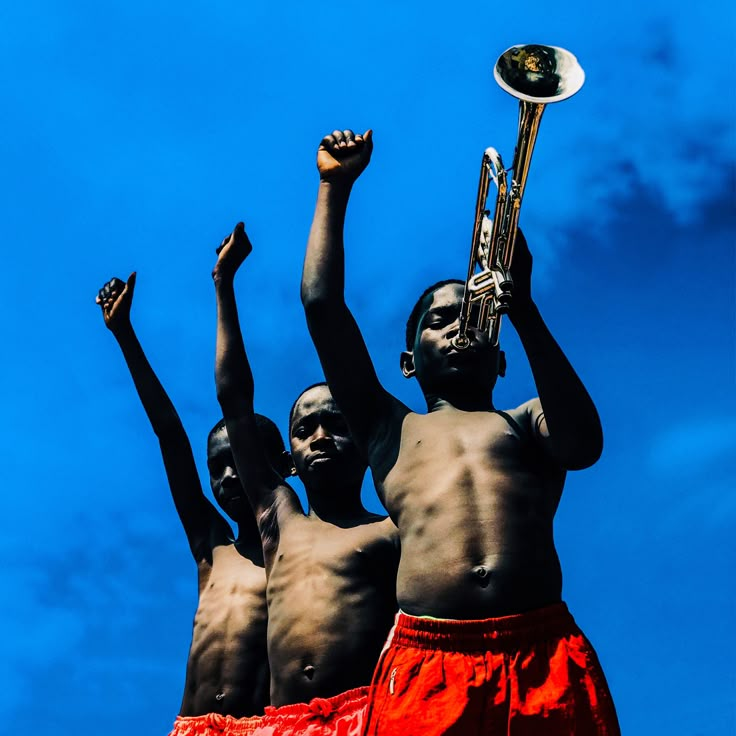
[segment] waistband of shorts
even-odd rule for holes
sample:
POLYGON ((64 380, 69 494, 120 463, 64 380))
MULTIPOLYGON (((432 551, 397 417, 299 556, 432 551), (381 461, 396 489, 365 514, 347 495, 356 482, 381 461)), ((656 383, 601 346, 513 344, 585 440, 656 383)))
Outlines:
POLYGON ((362 686, 327 698, 314 698, 307 703, 290 704, 281 706, 266 706, 265 711, 265 718, 268 724, 273 723, 273 719, 297 717, 307 714, 313 714, 327 717, 342 710, 355 709, 364 705, 367 701, 370 686, 362 686))
POLYGON ((515 646, 527 640, 537 640, 542 636, 568 635, 580 632, 565 603, 559 603, 523 613, 500 617, 474 620, 438 619, 413 616, 400 611, 397 615, 395 627, 389 636, 389 645, 450 651, 479 651, 489 649, 505 644, 515 646))
POLYGON ((175 721, 174 728, 169 736, 210 736, 214 734, 226 732, 230 736, 250 736, 256 728, 263 725, 263 716, 257 716, 236 718, 232 716, 212 713, 195 716, 178 716, 175 721))

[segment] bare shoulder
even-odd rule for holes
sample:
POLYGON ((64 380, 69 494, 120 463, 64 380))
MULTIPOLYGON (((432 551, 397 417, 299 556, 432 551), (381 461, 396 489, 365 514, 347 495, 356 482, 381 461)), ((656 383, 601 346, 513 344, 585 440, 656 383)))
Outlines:
POLYGON ((505 414, 518 425, 519 429, 525 434, 535 438, 540 437, 540 430, 543 422, 544 416, 541 403, 538 397, 535 397, 515 408, 499 412, 502 416, 505 414))
POLYGON ((388 516, 376 514, 372 514, 370 519, 366 523, 369 529, 377 541, 393 544, 398 543, 398 530, 395 524, 388 516))

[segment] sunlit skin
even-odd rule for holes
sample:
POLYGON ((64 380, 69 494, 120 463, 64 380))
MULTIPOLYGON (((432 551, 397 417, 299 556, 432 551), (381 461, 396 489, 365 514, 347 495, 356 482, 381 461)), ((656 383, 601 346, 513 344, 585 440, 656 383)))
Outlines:
POLYGON ((314 697, 329 697, 369 683, 396 610, 395 584, 398 559, 398 536, 392 521, 364 510, 359 498, 366 466, 327 387, 320 384, 306 391, 297 401, 290 419, 289 436, 294 469, 305 485, 310 511, 305 515, 295 493, 267 463, 253 441, 253 380, 242 340, 233 290, 234 275, 251 249, 241 223, 226 240, 213 273, 218 303, 218 325, 216 371, 217 392, 243 483, 259 523, 268 578, 268 649, 271 668, 271 699, 274 706, 308 702, 314 697))
POLYGON ((180 715, 191 716, 213 713, 238 717, 260 714, 268 703, 269 673, 266 646, 267 609, 266 604, 266 577, 258 530, 235 469, 225 427, 214 432, 207 442, 208 466, 212 493, 221 510, 237 525, 238 533, 234 534, 229 523, 204 495, 189 442, 178 415, 145 356, 130 321, 130 311, 135 283, 135 273, 126 282, 114 278, 102 287, 97 297, 106 325, 118 341, 147 415, 158 438, 172 496, 197 566, 199 593, 180 715))
POLYGON ((515 287, 510 317, 530 361, 539 396, 514 409, 499 411, 493 404, 493 390, 502 359, 483 333, 470 329, 471 346, 465 353, 453 348, 451 340, 457 333, 463 286, 448 284, 425 296, 413 344, 400 358, 404 376, 417 379, 427 402, 427 414, 414 413, 381 386, 356 323, 344 302, 343 225, 351 187, 369 162, 372 150, 372 132, 359 136, 348 130, 336 131, 322 140, 317 157, 320 186, 303 272, 302 297, 308 325, 328 382, 360 449, 369 460, 377 490, 400 533, 401 555, 397 585, 398 603, 406 613, 444 618, 479 619, 524 612, 560 601, 561 571, 553 539, 553 522, 567 470, 586 467, 596 461, 603 445, 600 424, 590 397, 546 327, 531 296, 531 256, 522 235, 518 237, 512 271, 515 287))

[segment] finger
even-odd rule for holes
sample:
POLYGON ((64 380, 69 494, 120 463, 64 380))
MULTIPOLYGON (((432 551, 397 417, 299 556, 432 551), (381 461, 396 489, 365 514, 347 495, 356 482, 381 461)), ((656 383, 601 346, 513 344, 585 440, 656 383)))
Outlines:
POLYGON ((332 135, 335 140, 337 146, 343 146, 345 141, 343 132, 338 130, 334 130, 332 135))
POLYGON ((336 143, 334 137, 331 135, 326 135, 322 140, 320 144, 319 149, 324 150, 329 150, 335 147, 336 143))
POLYGON ((345 129, 347 130, 343 131, 346 147, 355 147, 356 143, 355 135, 353 131, 349 129, 345 129))

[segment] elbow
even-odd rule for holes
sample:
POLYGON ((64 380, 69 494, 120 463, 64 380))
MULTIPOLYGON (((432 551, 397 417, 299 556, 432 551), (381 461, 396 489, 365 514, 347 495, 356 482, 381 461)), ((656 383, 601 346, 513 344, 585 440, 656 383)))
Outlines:
POLYGON ((248 411, 249 406, 252 411, 252 392, 250 401, 246 391, 245 393, 242 386, 237 386, 231 382, 217 383, 216 391, 217 399, 224 416, 239 416, 248 411))
POLYGON ((568 471, 582 470, 590 467, 596 463, 601 457, 603 449, 603 440, 601 434, 596 437, 587 437, 579 441, 573 446, 567 448, 563 448, 559 453, 557 458, 561 466, 568 471))
POLYGON ((231 381, 227 381, 217 380, 216 385, 216 394, 218 403, 222 406, 232 403, 234 396, 234 388, 231 381))
POLYGON ((303 289, 301 299, 306 318, 309 325, 322 322, 335 308, 338 302, 324 293, 317 293, 313 291, 306 292, 303 289))
POLYGON ((344 297, 342 291, 331 288, 326 279, 310 280, 312 279, 303 279, 301 286, 301 301, 304 308, 307 313, 331 308, 340 303, 344 303, 344 297))

